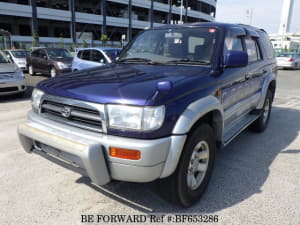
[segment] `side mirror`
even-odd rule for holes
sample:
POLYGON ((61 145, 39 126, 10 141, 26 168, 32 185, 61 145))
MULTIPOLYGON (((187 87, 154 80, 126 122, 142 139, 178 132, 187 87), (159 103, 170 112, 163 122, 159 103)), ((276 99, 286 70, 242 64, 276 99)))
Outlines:
POLYGON ((101 58, 100 63, 104 63, 104 59, 102 59, 101 58))
POLYGON ((44 57, 43 55, 43 59, 47 60, 48 58, 46 55, 44 57))
POLYGON ((248 54, 246 52, 240 51, 228 51, 227 56, 226 54, 225 65, 226 68, 231 67, 243 67, 247 65, 248 65, 248 54))

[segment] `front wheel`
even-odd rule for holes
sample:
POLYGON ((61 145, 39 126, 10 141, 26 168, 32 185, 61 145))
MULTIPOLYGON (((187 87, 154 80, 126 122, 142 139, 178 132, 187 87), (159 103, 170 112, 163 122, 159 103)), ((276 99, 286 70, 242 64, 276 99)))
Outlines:
POLYGON ((191 133, 186 143, 176 170, 173 175, 160 181, 160 184, 164 186, 160 189, 165 192, 161 194, 170 201, 185 207, 188 207, 195 203, 201 196, 204 192, 208 184, 212 171, 215 158, 215 151, 216 147, 214 134, 212 128, 207 124, 201 124, 198 128, 191 133))
POLYGON ((52 78, 56 77, 57 73, 56 69, 53 67, 50 69, 50 74, 51 78, 52 78))
POLYGON ((29 65, 28 68, 28 72, 31 76, 35 75, 34 69, 32 65, 29 65))
POLYGON ((257 132, 263 132, 266 128, 268 124, 270 116, 272 106, 273 96, 271 90, 268 90, 264 103, 263 107, 260 114, 259 118, 252 123, 250 127, 251 130, 257 132))

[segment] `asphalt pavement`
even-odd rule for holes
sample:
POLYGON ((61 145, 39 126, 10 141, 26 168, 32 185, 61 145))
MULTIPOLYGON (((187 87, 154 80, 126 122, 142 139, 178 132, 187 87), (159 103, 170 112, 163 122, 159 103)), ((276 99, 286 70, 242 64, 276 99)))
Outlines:
MULTIPOLYGON (((219 222, 215 224, 260 225, 300 225, 300 138, 299 134, 300 126, 300 71, 283 70, 279 72, 277 91, 269 126, 265 132, 259 134, 248 131, 244 132, 225 148, 218 151, 214 170, 211 181, 205 194, 199 202, 191 208, 183 209, 168 203, 157 194, 157 187, 155 183, 142 184, 121 182, 114 182, 101 188, 90 183, 89 179, 50 162, 36 155, 25 153, 20 144, 16 133, 17 125, 26 120, 26 112, 31 108, 30 101, 30 92, 39 80, 47 79, 46 76, 26 76, 29 88, 24 98, 8 97, 0 98, 0 225, 30 225, 57 224, 61 225, 86 224, 103 224, 101 223, 81 223, 82 215, 116 215, 120 214, 131 215, 147 215, 157 213, 172 215, 177 214, 190 214, 197 215, 206 214, 217 215, 219 222)), ((170 224, 165 222, 152 224, 170 224)))

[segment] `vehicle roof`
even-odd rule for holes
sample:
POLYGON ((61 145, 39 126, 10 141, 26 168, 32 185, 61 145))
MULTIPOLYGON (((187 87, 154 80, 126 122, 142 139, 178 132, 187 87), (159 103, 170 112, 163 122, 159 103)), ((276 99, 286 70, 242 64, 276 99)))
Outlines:
POLYGON ((76 48, 77 51, 82 50, 96 49, 101 50, 121 50, 121 48, 109 47, 88 47, 86 48, 76 48))
POLYGON ((62 48, 57 48, 59 47, 55 48, 47 47, 42 47, 40 48, 35 49, 32 51, 41 50, 46 50, 59 49, 67 50, 68 49, 62 48))
POLYGON ((7 50, 3 50, 6 51, 28 51, 24 49, 5 49, 7 50))
POLYGON ((197 22, 195 23, 176 24, 175 24, 159 26, 160 27, 150 28, 153 29, 157 29, 180 28, 199 27, 217 27, 225 29, 236 28, 236 27, 243 28, 251 29, 256 31, 265 32, 263 29, 260 29, 249 25, 241 24, 222 23, 220 22, 197 22))

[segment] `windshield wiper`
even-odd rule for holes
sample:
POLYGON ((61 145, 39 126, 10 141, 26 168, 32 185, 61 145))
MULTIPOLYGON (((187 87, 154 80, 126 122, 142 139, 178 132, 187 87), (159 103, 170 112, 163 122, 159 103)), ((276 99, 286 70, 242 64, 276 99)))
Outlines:
POLYGON ((114 62, 134 62, 132 63, 139 62, 143 62, 149 64, 162 64, 161 62, 150 60, 151 59, 141 58, 136 57, 134 58, 128 58, 120 59, 114 62))
POLYGON ((187 59, 188 58, 184 59, 172 60, 165 62, 168 63, 173 64, 171 63, 178 64, 191 64, 196 65, 194 64, 209 65, 210 63, 210 62, 206 60, 195 60, 187 59))

